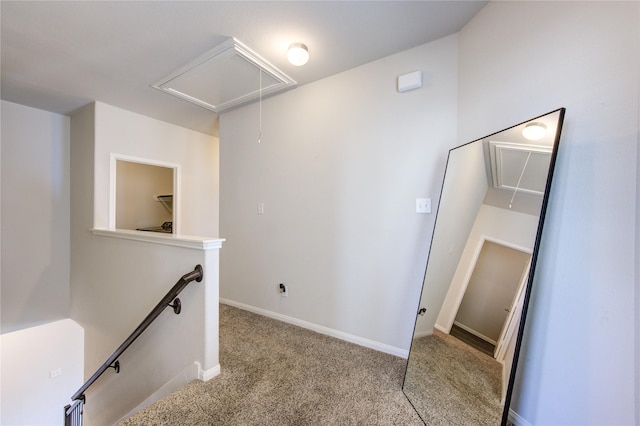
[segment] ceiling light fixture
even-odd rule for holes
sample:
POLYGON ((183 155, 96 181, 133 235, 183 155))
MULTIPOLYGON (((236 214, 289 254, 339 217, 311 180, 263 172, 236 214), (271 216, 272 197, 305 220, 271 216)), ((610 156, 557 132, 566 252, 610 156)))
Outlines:
POLYGON ((290 63, 295 66, 303 66, 308 62, 309 58, 309 54, 308 49, 306 45, 302 43, 293 43, 288 47, 287 54, 287 58, 290 63))
POLYGON ((529 140, 537 140, 542 138, 546 133, 547 129, 545 124, 536 122, 533 122, 526 125, 522 132, 524 137, 529 140))

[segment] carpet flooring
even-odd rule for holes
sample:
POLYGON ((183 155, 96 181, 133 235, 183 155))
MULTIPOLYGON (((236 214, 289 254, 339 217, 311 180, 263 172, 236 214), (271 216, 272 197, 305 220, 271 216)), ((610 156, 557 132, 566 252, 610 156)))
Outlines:
POLYGON ((193 381, 122 422, 117 426, 158 425, 396 425, 424 425, 401 390, 406 360, 225 305, 220 305, 220 354, 221 374, 207 382, 193 381))
POLYGON ((435 330, 433 335, 422 337, 414 340, 407 369, 407 380, 405 384, 405 392, 427 425, 500 425, 503 410, 501 399, 501 382, 502 366, 494 358, 479 351, 454 337, 435 330))
POLYGON ((480 351, 492 357, 494 353, 495 349, 495 345, 477 336, 459 327, 454 323, 450 331, 450 335, 457 338, 462 341, 480 351))

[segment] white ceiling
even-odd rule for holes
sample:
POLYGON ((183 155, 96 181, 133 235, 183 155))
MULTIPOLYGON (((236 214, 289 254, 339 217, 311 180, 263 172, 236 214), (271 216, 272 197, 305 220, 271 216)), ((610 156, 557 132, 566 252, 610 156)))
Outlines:
POLYGON ((199 131, 216 134, 216 113, 153 89, 151 85, 229 37, 235 37, 293 78, 300 86, 459 31, 487 2, 483 1, 321 1, 258 2, 232 1, 140 1, 50 1, 34 2, 1 0, 1 97, 5 100, 62 114, 69 114, 81 106, 96 100, 199 131), (286 47, 293 42, 304 42, 309 48, 311 60, 301 69, 288 64, 285 58, 286 47))

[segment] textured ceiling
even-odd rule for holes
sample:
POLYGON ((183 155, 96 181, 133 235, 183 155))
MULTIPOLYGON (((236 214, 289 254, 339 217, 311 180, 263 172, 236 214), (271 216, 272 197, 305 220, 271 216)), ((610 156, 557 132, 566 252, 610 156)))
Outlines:
POLYGON ((314 1, 278 2, 170 1, 166 2, 54 1, 32 2, 2 0, 1 9, 1 99, 62 114, 69 114, 79 107, 96 100, 206 133, 215 134, 217 114, 153 89, 150 85, 230 37, 235 37, 293 78, 300 86, 459 31, 487 3, 483 1, 314 1), (311 61, 300 69, 288 64, 285 59, 286 46, 298 40, 309 46, 311 61))

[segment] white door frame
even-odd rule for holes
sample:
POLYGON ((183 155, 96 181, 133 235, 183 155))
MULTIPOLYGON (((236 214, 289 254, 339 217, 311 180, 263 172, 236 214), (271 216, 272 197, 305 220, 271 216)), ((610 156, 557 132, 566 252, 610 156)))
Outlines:
MULTIPOLYGON (((459 309, 480 255, 483 245, 487 241, 513 249, 532 255, 532 250, 529 248, 515 244, 496 238, 485 235, 481 235, 475 248, 472 259, 469 263, 464 275, 463 285, 459 289, 456 294, 452 295, 455 297, 454 309, 452 309, 447 318, 445 318, 438 328, 448 334, 449 334, 455 320, 455 318, 459 309)), ((449 298, 449 294, 445 297, 449 298)))
POLYGON ((494 353, 494 358, 501 363, 504 364, 507 348, 511 340, 514 336, 519 325, 524 299, 525 291, 531 266, 531 258, 530 256, 521 275, 519 287, 511 304, 509 313, 502 328, 494 353))

